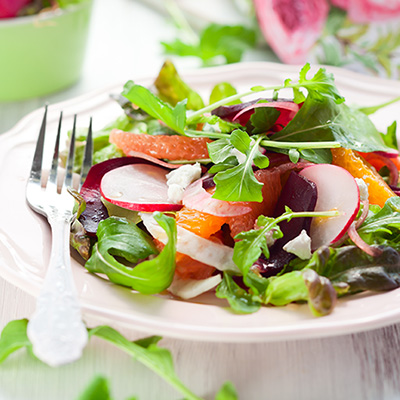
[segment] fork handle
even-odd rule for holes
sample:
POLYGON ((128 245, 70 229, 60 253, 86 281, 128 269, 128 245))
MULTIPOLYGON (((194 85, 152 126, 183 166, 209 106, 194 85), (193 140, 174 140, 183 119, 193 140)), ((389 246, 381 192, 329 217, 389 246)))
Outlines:
POLYGON ((69 240, 71 218, 67 216, 59 217, 48 217, 52 232, 52 241, 50 261, 42 289, 37 300, 36 310, 28 325, 28 336, 33 346, 34 353, 39 359, 52 366, 62 365, 79 359, 88 340, 88 333, 82 319, 77 293, 73 279, 70 261, 69 240))

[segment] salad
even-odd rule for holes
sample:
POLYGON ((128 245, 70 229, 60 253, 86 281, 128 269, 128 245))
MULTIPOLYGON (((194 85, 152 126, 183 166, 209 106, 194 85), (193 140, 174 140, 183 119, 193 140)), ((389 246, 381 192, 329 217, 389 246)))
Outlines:
MULTIPOLYGON (((121 94, 112 95, 124 111, 118 119, 94 135, 94 163, 80 192, 74 194, 78 202, 78 217, 71 228, 71 244, 81 255, 89 272, 107 277, 112 282, 146 294, 167 293, 186 301, 213 290, 218 298, 226 299, 233 311, 240 313, 252 313, 264 306, 282 306, 295 302, 307 302, 312 313, 319 317, 331 313, 339 297, 366 291, 387 291, 400 286, 400 204, 398 183, 400 164, 396 135, 396 121, 383 133, 378 131, 367 115, 388 104, 365 108, 348 107, 334 84, 334 77, 322 67, 311 77, 309 63, 302 68, 296 81, 288 79, 278 86, 257 86, 239 94, 230 83, 224 82, 213 87, 208 103, 182 80, 172 63, 166 61, 151 89, 128 81, 121 94)), ((77 136, 82 145, 76 148, 75 160, 77 167, 81 164, 87 129, 82 129, 77 136)))

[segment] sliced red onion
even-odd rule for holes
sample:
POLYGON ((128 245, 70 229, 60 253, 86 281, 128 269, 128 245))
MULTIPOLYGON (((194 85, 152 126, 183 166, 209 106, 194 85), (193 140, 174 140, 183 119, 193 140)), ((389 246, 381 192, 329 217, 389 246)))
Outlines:
POLYGON ((353 222, 350 226, 347 232, 350 238, 356 246, 369 255, 373 257, 376 257, 381 255, 382 253, 382 249, 372 246, 368 245, 359 235, 357 231, 355 222, 353 222))
POLYGON ((363 206, 362 212, 360 216, 356 222, 356 229, 362 225, 368 215, 369 209, 369 200, 367 199, 368 200, 364 200, 361 202, 363 206))
MULTIPOLYGON (((300 106, 292 101, 280 101, 276 102, 261 103, 252 104, 237 113, 233 118, 232 122, 238 122, 244 126, 249 121, 251 116, 255 111, 256 108, 263 108, 268 107, 277 109, 281 113, 278 118, 274 125, 274 126, 279 127, 286 126, 288 122, 290 122, 299 110, 300 106)), ((274 130, 280 130, 279 129, 272 129, 274 130)))

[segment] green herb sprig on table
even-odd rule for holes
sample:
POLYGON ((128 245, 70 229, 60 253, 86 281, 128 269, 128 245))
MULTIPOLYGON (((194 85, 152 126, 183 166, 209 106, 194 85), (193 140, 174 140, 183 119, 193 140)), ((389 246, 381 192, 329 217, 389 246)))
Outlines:
MULTIPOLYGON (((191 391, 178 377, 175 372, 172 356, 169 350, 159 346, 158 343, 162 338, 158 336, 152 336, 131 342, 127 339, 116 330, 108 326, 100 326, 88 330, 90 338, 94 336, 106 341, 128 354, 135 360, 139 362, 154 372, 184 396, 185 400, 203 400, 191 391)), ((34 355, 32 351, 32 345, 27 335, 27 331, 28 319, 10 321, 3 329, 0 338, 0 363, 4 362, 12 353, 22 348, 27 348, 28 352, 34 355)), ((76 400, 112 400, 108 381, 103 377, 95 377, 94 379, 85 390, 76 400)), ((215 400, 239 400, 234 386, 230 382, 226 382, 221 388, 216 395, 215 400)), ((132 400, 136 398, 129 398, 132 400)))

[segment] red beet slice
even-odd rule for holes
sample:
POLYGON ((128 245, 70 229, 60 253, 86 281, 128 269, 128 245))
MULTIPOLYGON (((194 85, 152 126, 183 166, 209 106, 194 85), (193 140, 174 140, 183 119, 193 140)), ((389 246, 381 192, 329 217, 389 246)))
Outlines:
POLYGON ((254 0, 254 3, 260 28, 266 40, 277 55, 283 62, 293 64, 303 64, 307 60, 307 56, 311 48, 320 37, 326 21, 329 9, 328 1, 324 0, 254 0))
MULTIPOLYGON (((296 256, 283 250, 284 245, 299 235, 303 229, 310 234, 311 218, 293 218, 290 222, 285 221, 280 224, 281 229, 283 233, 283 237, 277 240, 270 250, 270 256, 268 260, 263 256, 258 259, 255 264, 263 276, 267 277, 275 275, 280 272, 287 263, 296 256)), ((274 211, 274 217, 277 217, 285 212, 285 206, 287 206, 293 211, 299 212, 306 211, 313 211, 316 205, 317 199, 317 189, 315 184, 292 170, 278 200, 277 205, 274 211)))

